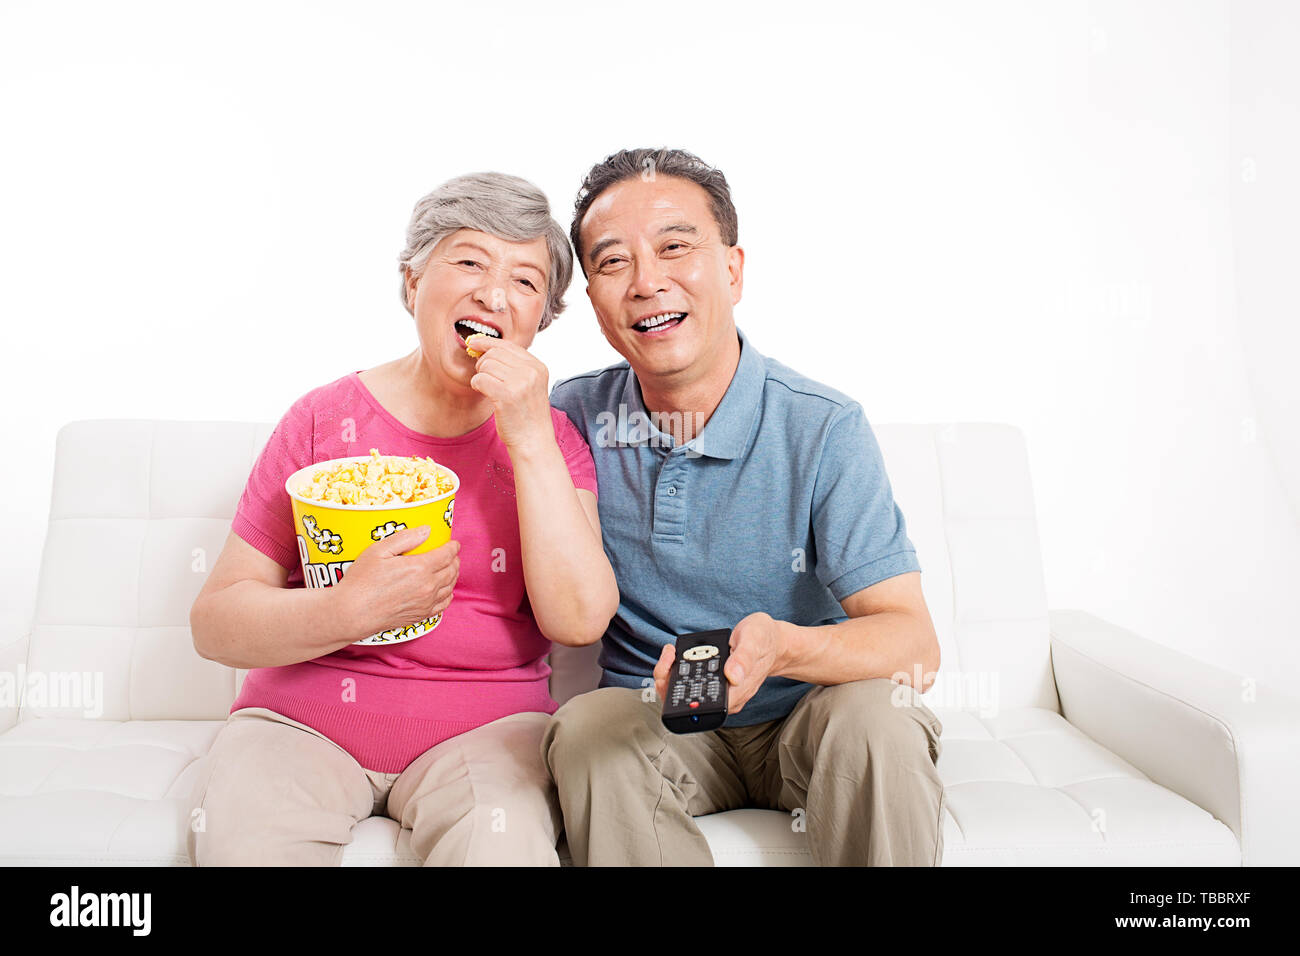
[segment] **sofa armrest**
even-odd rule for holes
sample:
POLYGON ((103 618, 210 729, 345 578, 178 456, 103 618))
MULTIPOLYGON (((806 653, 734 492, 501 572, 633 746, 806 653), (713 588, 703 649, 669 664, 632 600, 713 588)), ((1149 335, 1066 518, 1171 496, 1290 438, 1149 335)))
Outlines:
POLYGON ((1140 770, 1153 781, 1180 794, 1232 828, 1242 848, 1242 865, 1294 865, 1300 862, 1300 816, 1294 811, 1300 776, 1300 701, 1141 637, 1081 610, 1059 610, 1050 612, 1052 665, 1065 720, 1140 770))

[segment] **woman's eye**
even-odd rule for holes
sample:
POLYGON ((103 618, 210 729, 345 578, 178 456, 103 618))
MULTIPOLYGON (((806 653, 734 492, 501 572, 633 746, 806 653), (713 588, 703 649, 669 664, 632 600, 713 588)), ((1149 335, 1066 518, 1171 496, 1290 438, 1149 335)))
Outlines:
POLYGON ((456 264, 478 267, 477 261, 471 260, 462 260, 456 264))
POLYGON ((530 280, 526 279, 520 279, 516 281, 518 281, 526 287, 535 291, 536 287, 534 285, 530 280))

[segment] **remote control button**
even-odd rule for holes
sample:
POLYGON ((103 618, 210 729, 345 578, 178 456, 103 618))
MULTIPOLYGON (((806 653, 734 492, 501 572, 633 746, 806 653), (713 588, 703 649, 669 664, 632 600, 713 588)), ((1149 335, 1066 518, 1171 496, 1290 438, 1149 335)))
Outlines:
POLYGON ((699 701, 693 700, 689 704, 689 708, 699 708, 699 701))
POLYGON ((702 661, 718 656, 720 652, 716 646, 707 644, 693 646, 682 653, 683 658, 690 661, 702 661))

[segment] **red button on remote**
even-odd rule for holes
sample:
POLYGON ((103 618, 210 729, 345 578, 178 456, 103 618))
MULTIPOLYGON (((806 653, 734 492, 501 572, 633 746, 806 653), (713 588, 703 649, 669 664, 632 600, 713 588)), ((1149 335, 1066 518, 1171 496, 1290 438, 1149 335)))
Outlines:
POLYGON ((689 701, 689 708, 697 708, 699 705, 699 701, 689 701))

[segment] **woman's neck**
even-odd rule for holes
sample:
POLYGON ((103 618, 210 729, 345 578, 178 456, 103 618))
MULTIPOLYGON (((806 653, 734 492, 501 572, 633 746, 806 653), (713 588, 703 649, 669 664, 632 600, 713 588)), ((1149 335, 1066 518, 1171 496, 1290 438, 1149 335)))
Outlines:
POLYGON ((482 425, 492 414, 492 405, 481 395, 442 381, 431 373, 425 364, 422 351, 418 348, 408 356, 366 373, 368 378, 378 372, 377 381, 384 394, 376 396, 388 411, 409 428, 432 437, 458 437, 482 425))

